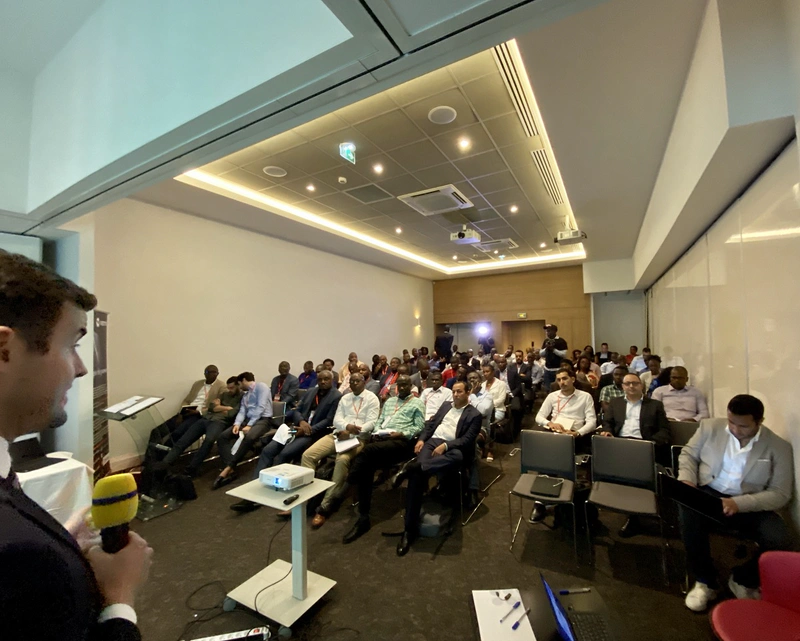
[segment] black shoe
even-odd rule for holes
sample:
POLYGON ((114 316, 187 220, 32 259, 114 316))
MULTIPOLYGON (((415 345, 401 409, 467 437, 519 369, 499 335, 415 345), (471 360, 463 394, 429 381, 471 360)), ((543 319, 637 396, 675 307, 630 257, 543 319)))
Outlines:
POLYGON ((254 511, 260 507, 262 507, 258 504, 247 500, 242 500, 229 506, 231 510, 241 513, 246 513, 254 511))
POLYGON ((198 476, 199 472, 200 471, 196 468, 190 467, 186 467, 184 471, 184 474, 188 476, 193 479, 194 479, 198 476))
POLYGON ((621 528, 618 532, 618 536, 625 539, 630 538, 639 534, 639 526, 638 521, 635 517, 631 516, 621 528))
POLYGON ((359 517, 352 529, 343 537, 343 543, 347 544, 351 543, 359 538, 364 534, 370 530, 371 526, 370 521, 368 517, 359 517))
POLYGON ((226 477, 218 476, 215 480, 212 485, 212 490, 216 490, 221 488, 229 484, 235 480, 238 476, 237 472, 233 472, 226 477))
POLYGON ((406 555, 409 551, 413 541, 411 537, 408 532, 404 531, 401 536, 396 548, 397 555, 401 557, 406 555))
POLYGON ((546 506, 542 503, 535 501, 534 504, 534 508, 529 519, 529 522, 534 523, 541 523, 545 518, 547 514, 546 506))

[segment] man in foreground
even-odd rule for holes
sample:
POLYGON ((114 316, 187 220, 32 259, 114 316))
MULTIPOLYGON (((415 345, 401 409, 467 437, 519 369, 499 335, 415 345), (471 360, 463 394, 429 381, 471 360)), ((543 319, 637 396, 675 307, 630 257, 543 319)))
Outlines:
POLYGON ((465 382, 459 382, 453 385, 453 400, 443 403, 433 418, 427 422, 414 448, 416 460, 407 467, 408 483, 404 531, 397 546, 397 556, 405 556, 418 535, 420 513, 423 494, 427 488, 429 476, 433 474, 441 475, 472 461, 475 451, 475 443, 481 427, 482 417, 480 412, 469 403, 469 394, 465 382))
POLYGON ((146 581, 153 552, 142 538, 131 531, 129 544, 116 554, 103 553, 83 519, 69 531, 23 493, 10 463, 7 444, 19 436, 61 426, 66 422, 66 396, 74 380, 88 373, 77 351, 77 343, 87 332, 86 312, 95 308, 95 296, 30 259, 0 251, 0 636, 5 641, 19 641, 36 639, 137 641, 140 637, 133 608, 137 592, 146 581))
MULTIPOLYGON (((726 520, 725 527, 759 543, 759 553, 772 550, 790 550, 795 546, 789 527, 775 511, 785 506, 791 498, 793 479, 792 446, 763 425, 764 405, 759 399, 745 394, 732 397, 727 408, 727 419, 704 420, 695 434, 682 451, 679 458, 679 480, 721 499, 726 520)), ((714 528, 714 522, 702 515, 681 505, 679 512, 682 539, 686 550, 687 562, 696 582, 685 598, 686 607, 694 611, 704 611, 709 601, 717 597, 719 586, 717 574, 711 556, 709 534, 714 528)), ((744 564, 734 568, 727 586, 737 598, 759 598, 758 554, 744 564)))

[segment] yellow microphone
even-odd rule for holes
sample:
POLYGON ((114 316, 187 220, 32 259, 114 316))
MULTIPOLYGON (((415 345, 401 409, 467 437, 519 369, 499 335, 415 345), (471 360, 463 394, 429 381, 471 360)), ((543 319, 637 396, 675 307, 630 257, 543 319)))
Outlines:
POLYGON ((129 540, 129 524, 136 515, 138 507, 138 492, 136 483, 132 474, 126 473, 104 477, 97 482, 94 488, 92 500, 92 517, 95 526, 101 530, 102 548, 105 552, 116 553, 125 547, 129 540))

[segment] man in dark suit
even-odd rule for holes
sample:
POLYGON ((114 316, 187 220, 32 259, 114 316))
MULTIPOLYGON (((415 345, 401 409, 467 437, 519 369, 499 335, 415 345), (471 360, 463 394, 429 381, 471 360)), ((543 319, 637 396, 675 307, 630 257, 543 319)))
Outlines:
MULTIPOLYGON (((604 415, 602 429, 598 432, 604 436, 634 438, 653 441, 658 448, 657 459, 665 460, 668 456, 667 447, 670 440, 669 423, 662 402, 644 397, 642 384, 638 374, 629 373, 624 375, 622 383, 625 396, 610 399, 604 415)), ((638 533, 638 520, 631 516, 619 531, 619 537, 628 538, 638 533)))
POLYGON ((284 360, 278 367, 278 376, 274 377, 271 382, 271 393, 273 402, 284 402, 287 410, 292 408, 295 404, 298 397, 299 379, 290 373, 290 364, 284 360))
POLYGON ((524 380, 520 375, 519 369, 516 363, 508 364, 506 356, 498 356, 497 361, 498 371, 496 376, 507 383, 509 390, 512 395, 512 400, 510 408, 513 422, 513 433, 516 438, 521 430, 521 425, 524 412, 523 404, 524 398, 524 380))
POLYGON ((444 332, 436 337, 434 344, 434 351, 440 358, 444 358, 448 363, 452 357, 452 349, 454 337, 450 333, 450 327, 446 325, 444 328, 444 332))
POLYGON ((21 491, 8 454, 8 443, 21 435, 56 427, 66 423, 66 395, 74 380, 88 373, 74 346, 87 332, 86 312, 96 306, 95 296, 30 259, 0 251, 0 569, 0 636, 5 641, 18 641, 36 639, 137 641, 140 637, 133 608, 136 592, 145 583, 153 552, 142 538, 131 532, 129 545, 116 554, 105 553, 97 545, 83 518, 79 518, 71 533, 21 491))
POLYGON ((455 469, 472 460, 475 450, 475 443, 481 427, 482 417, 479 411, 469 403, 469 394, 465 383, 460 381, 453 385, 453 402, 444 402, 438 412, 425 424, 414 449, 417 459, 407 467, 408 483, 405 518, 405 528, 397 547, 397 556, 405 556, 418 533, 420 512, 423 494, 426 488, 430 474, 439 474, 455 469))
MULTIPOLYGON (((296 426, 297 431, 294 439, 285 444, 273 438, 261 452, 253 478, 258 478, 261 471, 274 465, 297 461, 308 448, 319 439, 332 432, 333 422, 341 395, 339 391, 333 388, 333 376, 329 370, 323 369, 318 373, 318 385, 307 392, 303 397, 297 410, 287 412, 285 422, 296 426)), ((229 506, 233 510, 239 512, 251 512, 260 506, 250 501, 243 500, 229 506)))

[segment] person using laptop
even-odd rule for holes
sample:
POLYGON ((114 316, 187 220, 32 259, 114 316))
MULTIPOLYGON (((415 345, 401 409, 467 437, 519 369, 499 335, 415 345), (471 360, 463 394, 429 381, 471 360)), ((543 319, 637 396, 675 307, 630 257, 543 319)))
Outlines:
MULTIPOLYGON (((733 397, 727 405, 727 419, 705 419, 679 456, 679 480, 721 500, 724 517, 728 521, 722 526, 759 543, 759 553, 771 550, 791 550, 794 546, 793 537, 787 525, 775 511, 786 505, 791 498, 793 479, 793 457, 791 445, 763 425, 764 404, 752 395, 741 394, 733 397)), ((714 522, 702 514, 679 504, 680 529, 690 571, 695 575, 695 585, 686 596, 685 603, 688 608, 698 612, 706 609, 708 602, 716 598, 720 587, 710 550, 709 538, 714 522)), ((758 554, 744 564, 734 568, 727 586, 737 598, 759 598, 758 554)))

